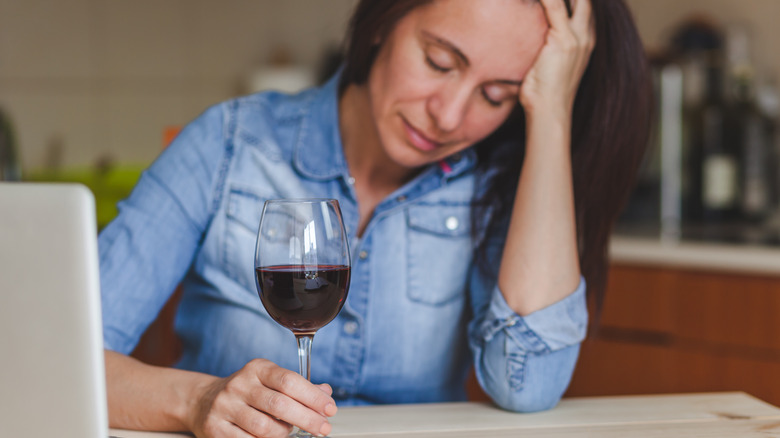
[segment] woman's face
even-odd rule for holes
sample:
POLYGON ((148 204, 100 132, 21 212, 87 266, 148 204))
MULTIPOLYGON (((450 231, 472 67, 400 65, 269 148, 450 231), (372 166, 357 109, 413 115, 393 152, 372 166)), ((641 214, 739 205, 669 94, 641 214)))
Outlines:
POLYGON ((544 43, 548 26, 542 6, 532 0, 437 0, 407 14, 382 43, 368 80, 370 103, 380 142, 391 159, 401 166, 412 168, 435 162, 463 150, 486 137, 501 125, 517 103, 520 85, 544 43))

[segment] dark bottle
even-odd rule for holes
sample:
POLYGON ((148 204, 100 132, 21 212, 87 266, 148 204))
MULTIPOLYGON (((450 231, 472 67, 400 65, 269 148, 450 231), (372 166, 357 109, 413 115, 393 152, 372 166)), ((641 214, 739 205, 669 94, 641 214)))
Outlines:
POLYGON ((758 109, 753 98, 750 86, 747 82, 743 82, 739 86, 732 105, 731 114, 733 119, 735 140, 741 152, 741 178, 742 192, 740 207, 743 216, 747 219, 755 221, 763 219, 770 213, 771 205, 771 189, 769 185, 772 172, 772 166, 770 138, 767 128, 767 119, 758 109))
POLYGON ((20 180, 21 175, 12 125, 9 117, 0 109, 0 181, 15 181, 20 180))
POLYGON ((711 181, 704 181, 705 174, 711 176, 718 173, 728 173, 729 165, 728 159, 718 161, 717 151, 723 147, 717 144, 722 138, 722 132, 718 132, 725 115, 722 87, 722 61, 724 50, 724 36, 720 27, 706 20, 694 19, 684 23, 674 32, 670 45, 670 49, 682 71, 682 140, 680 156, 681 160, 679 196, 682 202, 681 210, 683 234, 699 229, 698 225, 705 221, 705 209, 712 209, 705 206, 704 191, 711 198, 715 198, 718 192, 716 185, 709 183, 715 180, 724 181, 724 178, 711 178, 711 181), (709 164, 705 165, 705 158, 709 164))
POLYGON ((700 223, 721 225, 738 219, 739 213, 740 185, 740 174, 739 151, 734 138, 733 119, 723 95, 723 72, 719 56, 712 53, 706 71, 706 91, 704 99, 699 106, 692 109, 689 115, 691 150, 692 155, 690 159, 692 174, 692 198, 689 207, 689 217, 700 223))
POLYGON ((727 33, 727 49, 729 69, 728 86, 728 99, 730 103, 729 115, 731 128, 730 137, 740 154, 740 175, 741 195, 739 208, 743 217, 754 222, 762 220, 771 213, 772 203, 772 190, 770 181, 774 172, 771 127, 772 122, 759 107, 756 98, 755 74, 750 55, 750 39, 746 29, 739 26, 732 26, 727 33))

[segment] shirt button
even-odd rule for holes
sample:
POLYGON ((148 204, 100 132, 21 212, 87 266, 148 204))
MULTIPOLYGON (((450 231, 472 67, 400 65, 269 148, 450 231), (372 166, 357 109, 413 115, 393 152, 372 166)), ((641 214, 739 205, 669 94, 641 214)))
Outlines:
POLYGON ((360 259, 363 260, 367 259, 368 255, 367 251, 363 250, 364 251, 360 251, 359 256, 360 259))
POLYGON ((402 202, 406 201, 407 197, 405 195, 401 195, 396 198, 397 202, 402 202))
POLYGON ((512 327, 516 325, 517 323, 516 317, 515 316, 511 316, 507 319, 506 324, 507 327, 512 327))
POLYGON ((350 185, 354 185, 355 183, 355 178, 353 177, 349 177, 347 180, 348 184, 350 185))
POLYGON ((351 335, 357 332, 358 328, 358 324, 356 322, 350 321, 351 322, 346 322, 343 327, 344 332, 347 334, 351 335))
POLYGON ((459 226, 459 221, 456 217, 452 216, 449 216, 445 221, 445 226, 448 230, 452 231, 456 230, 459 226))

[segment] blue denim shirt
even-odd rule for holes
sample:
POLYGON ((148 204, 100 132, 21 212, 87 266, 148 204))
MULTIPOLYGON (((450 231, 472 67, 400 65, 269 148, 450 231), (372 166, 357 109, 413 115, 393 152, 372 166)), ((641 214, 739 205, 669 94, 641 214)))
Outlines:
MULTIPOLYGON (((315 335, 312 356, 312 381, 332 384, 335 399, 343 405, 358 404, 457 401, 466 399, 464 381, 473 363, 483 388, 502 408, 519 411, 541 410, 555 405, 568 385, 587 326, 584 281, 567 299, 522 318, 507 306, 494 278, 482 274, 473 264, 469 206, 474 192, 475 154, 470 150, 429 167, 378 205, 362 237, 358 238, 358 205, 342 148, 338 119, 337 81, 291 96, 269 92, 236 99, 210 108, 187 127, 142 176, 132 194, 119 205, 120 214, 100 235, 99 241, 105 348, 128 354, 178 284, 183 284, 183 295, 174 326, 183 343, 183 355, 177 367, 222 376, 232 374, 253 358, 264 358, 297 371, 297 351, 292 333, 269 318, 257 295, 253 269, 255 240, 263 202, 269 198, 332 197, 340 201, 353 255, 352 281, 347 301, 338 317, 315 335)), ((504 236, 492 236, 493 266, 498 266, 504 236)))

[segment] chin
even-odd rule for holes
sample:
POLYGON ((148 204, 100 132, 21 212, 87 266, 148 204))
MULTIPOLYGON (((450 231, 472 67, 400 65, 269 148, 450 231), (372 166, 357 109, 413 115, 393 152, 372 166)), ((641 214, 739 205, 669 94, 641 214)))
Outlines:
POLYGON ((437 161, 423 152, 410 145, 404 144, 392 150, 387 150, 388 155, 393 162, 402 167, 412 169, 418 168, 426 165, 432 162, 437 161), (404 150, 398 150, 402 148, 404 150))

